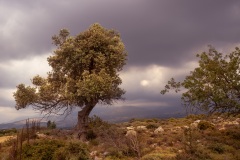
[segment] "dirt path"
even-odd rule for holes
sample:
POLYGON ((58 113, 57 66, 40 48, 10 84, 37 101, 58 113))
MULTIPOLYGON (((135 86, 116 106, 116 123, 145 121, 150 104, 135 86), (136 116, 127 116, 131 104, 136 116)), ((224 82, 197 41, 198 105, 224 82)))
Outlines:
POLYGON ((14 136, 2 136, 4 137, 0 137, 0 143, 2 143, 7 140, 13 137, 14 136))

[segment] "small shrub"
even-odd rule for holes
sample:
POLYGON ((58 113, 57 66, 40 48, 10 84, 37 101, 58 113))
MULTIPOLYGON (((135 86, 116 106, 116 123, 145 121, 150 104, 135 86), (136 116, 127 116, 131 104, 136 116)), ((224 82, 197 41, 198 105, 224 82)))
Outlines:
POLYGON ((158 125, 154 123, 151 123, 147 125, 146 128, 149 129, 154 129, 158 128, 158 125))
POLYGON ((119 158, 123 158, 124 157, 123 152, 119 150, 116 148, 112 148, 114 147, 108 149, 108 150, 110 158, 111 157, 119 158))
POLYGON ((216 153, 223 154, 225 150, 223 146, 223 144, 217 143, 216 144, 212 144, 209 146, 209 150, 210 149, 214 152, 216 153))
POLYGON ((161 155, 154 153, 156 154, 148 154, 143 157, 142 156, 142 160, 159 160, 163 159, 161 155))
POLYGON ((52 122, 49 120, 47 123, 47 128, 50 129, 56 129, 56 127, 57 127, 55 122, 54 121, 52 122))
POLYGON ((230 137, 231 138, 235 139, 236 140, 240 140, 240 129, 236 127, 237 128, 230 128, 226 131, 226 135, 230 137))
POLYGON ((88 130, 86 134, 86 138, 87 140, 91 140, 96 139, 97 136, 95 132, 91 129, 89 130, 88 130))
POLYGON ((74 156, 81 160, 88 160, 90 159, 89 150, 86 144, 79 142, 70 142, 66 148, 66 150, 69 154, 74 156))
POLYGON ((3 142, 3 146, 7 146, 7 147, 12 145, 16 140, 15 138, 11 138, 7 139, 7 140, 3 142))
POLYGON ((59 149, 54 153, 53 158, 55 160, 66 160, 68 156, 68 154, 65 148, 61 148, 59 149))
POLYGON ((201 130, 212 129, 214 129, 214 125, 207 121, 204 120, 199 122, 197 127, 201 130))
POLYGON ((99 141, 96 139, 92 139, 94 140, 90 140, 90 144, 94 146, 98 146, 99 145, 99 141))
POLYGON ((38 140, 36 141, 30 145, 26 144, 23 145, 22 151, 22 155, 23 159, 33 160, 38 159, 52 159, 55 151, 56 151, 63 146, 64 146, 64 143, 62 141, 52 140, 38 140))

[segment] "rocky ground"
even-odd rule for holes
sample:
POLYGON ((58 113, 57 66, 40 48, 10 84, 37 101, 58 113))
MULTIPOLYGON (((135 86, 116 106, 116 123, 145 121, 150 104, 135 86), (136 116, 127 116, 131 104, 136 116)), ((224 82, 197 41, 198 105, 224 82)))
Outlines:
MULTIPOLYGON (((213 115, 215 116, 195 115, 191 115, 184 118, 156 119, 133 119, 128 122, 114 124, 110 124, 101 120, 100 118, 95 117, 90 120, 90 128, 87 134, 87 142, 80 142, 74 138, 74 131, 56 129, 52 130, 44 129, 35 132, 33 138, 32 136, 29 143, 27 139, 23 140, 21 151, 23 157, 27 157, 27 159, 34 159, 34 153, 37 155, 41 147, 41 154, 38 155, 43 157, 46 153, 54 159, 61 159, 85 157, 85 159, 104 160, 115 160, 122 159, 131 160, 140 159, 144 160, 177 159, 200 159, 235 160, 240 159, 240 120, 239 116, 232 117, 213 115), (49 151, 48 147, 52 148, 56 147, 54 145, 59 146, 50 152, 49 151), (28 144, 31 148, 26 149, 28 144)), ((5 153, 9 152, 13 147, 9 140, 1 144, 0 151, 0 157, 7 157, 7 154, 1 154, 1 151, 5 153)))

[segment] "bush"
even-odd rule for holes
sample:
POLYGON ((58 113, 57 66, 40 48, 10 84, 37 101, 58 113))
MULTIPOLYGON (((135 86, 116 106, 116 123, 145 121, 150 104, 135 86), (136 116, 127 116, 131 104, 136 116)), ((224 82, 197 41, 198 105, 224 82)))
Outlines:
POLYGON ((22 157, 23 159, 34 160, 38 159, 43 160, 58 160, 73 159, 84 160, 88 160, 90 159, 89 150, 87 147, 87 145, 80 142, 72 142, 65 144, 64 141, 54 140, 38 140, 33 143, 29 145, 27 144, 23 144, 22 157))
POLYGON ((49 120, 47 123, 47 128, 50 129, 56 129, 56 127, 57 127, 55 122, 54 121, 52 122, 49 120))
POLYGON ((97 136, 95 132, 91 129, 89 130, 88 130, 86 134, 86 138, 87 140, 91 140, 96 139, 97 136))
POLYGON ((149 129, 154 129, 158 128, 158 125, 154 123, 151 123, 147 125, 146 128, 149 129))
POLYGON ((232 138, 236 140, 240 140, 240 129, 236 127, 237 128, 231 128, 230 130, 230 128, 226 131, 226 135, 230 137, 231 138, 232 138))
POLYGON ((11 128, 13 129, 6 129, 0 130, 0 136, 10 135, 16 133, 17 133, 17 129, 15 128, 11 128))
POLYGON ((216 144, 212 144, 209 146, 209 150, 210 149, 214 152, 216 153, 223 154, 225 150, 223 146, 223 144, 217 143, 216 144))
POLYGON ((55 160, 66 160, 68 156, 67 150, 66 152, 65 148, 61 148, 59 149, 54 153, 53 158, 55 160))
POLYGON ((85 160, 89 160, 90 158, 89 150, 86 144, 79 142, 70 142, 66 148, 66 151, 69 153, 70 157, 74 156, 78 158, 76 159, 85 160))
POLYGON ((199 122, 197 127, 201 130, 212 129, 214 129, 214 125, 207 121, 204 120, 199 122))
POLYGON ((64 146, 64 143, 62 141, 52 140, 45 140, 39 141, 40 140, 36 141, 32 144, 31 145, 25 144, 23 145, 22 154, 23 159, 33 160, 40 159, 49 160, 53 159, 54 152, 58 150, 60 148, 64 146))

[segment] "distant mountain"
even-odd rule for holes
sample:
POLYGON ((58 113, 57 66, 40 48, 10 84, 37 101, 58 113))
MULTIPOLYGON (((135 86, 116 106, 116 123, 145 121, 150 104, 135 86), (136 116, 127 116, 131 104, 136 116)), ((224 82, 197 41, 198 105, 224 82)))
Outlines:
MULTIPOLYGON (((184 117, 185 113, 180 110, 176 110, 176 107, 164 107, 166 108, 158 107, 106 107, 101 107, 97 106, 99 107, 95 107, 90 116, 96 115, 103 119, 103 120, 114 123, 128 121, 133 118, 158 118, 162 119, 174 117, 175 118, 184 117)), ((62 116, 52 116, 45 118, 31 118, 29 119, 30 121, 37 120, 41 122, 41 126, 46 126, 48 120, 54 121, 56 124, 58 129, 59 128, 73 128, 76 126, 77 122, 77 110, 76 110, 71 114, 66 117, 62 116)), ((22 120, 9 123, 6 123, 0 124, 0 129, 19 128, 23 128, 26 124, 26 119, 22 120)))
MULTIPOLYGON (((17 121, 9 123, 4 123, 0 124, 0 129, 4 129, 17 128, 17 129, 22 128, 26 126, 26 120, 28 119, 24 119, 24 120, 17 121)), ((40 125, 42 126, 48 122, 44 120, 41 119, 43 118, 29 118, 30 125, 33 121, 40 121, 40 125)))

